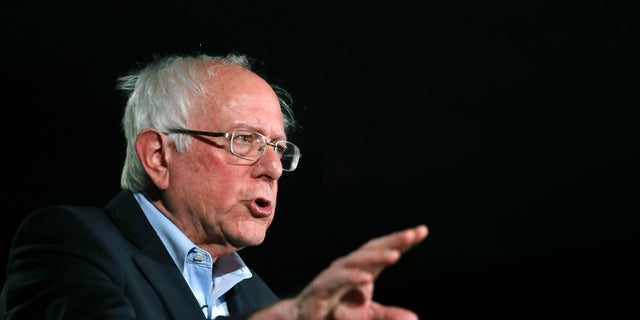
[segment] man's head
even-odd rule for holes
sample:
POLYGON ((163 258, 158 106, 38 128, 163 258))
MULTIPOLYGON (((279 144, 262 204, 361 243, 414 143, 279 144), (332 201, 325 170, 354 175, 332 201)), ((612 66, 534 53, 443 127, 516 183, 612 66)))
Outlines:
POLYGON ((124 189, 143 193, 196 244, 219 254, 262 243, 274 216, 277 193, 277 181, 283 172, 283 164, 290 167, 292 158, 296 161, 299 154, 296 146, 286 142, 286 131, 295 125, 286 92, 276 89, 252 71, 246 57, 238 55, 215 57, 201 55, 192 57, 177 56, 160 59, 137 72, 122 78, 120 87, 130 93, 123 119, 123 124, 127 145, 126 157, 121 180, 124 189), (281 162, 283 152, 287 161, 281 162))

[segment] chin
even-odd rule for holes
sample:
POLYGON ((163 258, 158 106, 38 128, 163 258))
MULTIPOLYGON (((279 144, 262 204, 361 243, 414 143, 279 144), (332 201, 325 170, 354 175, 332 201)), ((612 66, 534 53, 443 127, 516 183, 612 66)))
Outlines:
POLYGON ((258 221, 252 220, 244 221, 236 225, 226 233, 228 241, 238 248, 244 247, 257 246, 263 243, 265 239, 269 225, 262 220, 258 221))
POLYGON ((263 243, 264 241, 264 237, 259 239, 249 238, 243 237, 239 239, 235 239, 235 241, 233 241, 235 247, 240 248, 250 247, 257 246, 263 243))
POLYGON ((266 231, 259 231, 251 230, 253 231, 240 232, 242 233, 236 236, 233 242, 239 247, 244 247, 257 246, 263 243, 265 239, 266 231))

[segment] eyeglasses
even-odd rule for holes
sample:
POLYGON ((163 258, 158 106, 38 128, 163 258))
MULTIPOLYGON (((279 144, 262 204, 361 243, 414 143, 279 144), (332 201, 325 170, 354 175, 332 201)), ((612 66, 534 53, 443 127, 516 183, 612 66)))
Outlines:
POLYGON ((301 156, 300 149, 293 143, 286 141, 269 141, 268 138, 261 134, 253 131, 241 129, 236 129, 230 132, 212 132, 184 129, 173 128, 167 130, 167 133, 201 135, 215 137, 226 137, 229 141, 229 149, 232 154, 239 158, 254 162, 261 158, 265 152, 267 145, 272 146, 279 157, 281 162, 283 171, 293 171, 296 169, 301 156))

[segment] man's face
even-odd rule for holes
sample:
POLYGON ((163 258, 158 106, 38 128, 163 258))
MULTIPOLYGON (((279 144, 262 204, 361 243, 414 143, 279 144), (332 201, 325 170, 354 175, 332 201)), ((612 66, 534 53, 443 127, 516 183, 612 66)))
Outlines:
MULTIPOLYGON (((263 242, 268 228, 273 221, 277 195, 277 181, 282 173, 281 163, 273 148, 268 148, 259 160, 252 162, 238 158, 229 152, 229 139, 222 137, 213 137, 193 135, 189 151, 182 153, 172 153, 168 163, 170 178, 169 186, 166 191, 165 204, 174 222, 194 243, 205 248, 212 244, 221 254, 245 247, 258 245, 263 242)), ((285 139, 282 114, 277 96, 266 82, 253 73, 235 66, 223 66, 216 69, 217 78, 208 88, 210 93, 197 101, 191 114, 188 129, 218 132, 230 132, 235 129, 246 129, 260 133, 270 140, 285 139)))

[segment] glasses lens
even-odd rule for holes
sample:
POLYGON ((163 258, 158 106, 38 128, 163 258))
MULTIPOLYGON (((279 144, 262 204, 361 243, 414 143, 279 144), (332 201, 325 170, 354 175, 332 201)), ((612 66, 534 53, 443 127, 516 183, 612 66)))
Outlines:
POLYGON ((294 171, 297 167, 300 156, 300 152, 298 147, 292 143, 288 142, 278 142, 277 146, 277 150, 280 155, 282 166, 284 171, 294 171))
MULTIPOLYGON (((243 159, 251 161, 257 161, 263 154, 268 144, 267 138, 260 134, 255 132, 244 130, 233 130, 230 142, 231 153, 243 159)), ((280 141, 275 144, 274 148, 280 157, 282 167, 284 171, 294 171, 297 167, 300 157, 300 150, 295 144, 284 141, 280 141)))
POLYGON ((266 145, 266 141, 265 137, 257 133, 249 131, 243 130, 235 130, 232 134, 231 141, 231 151, 236 155, 242 158, 249 160, 256 160, 260 157, 264 150, 264 146, 266 145))

